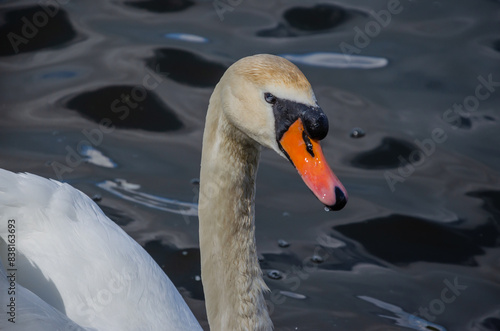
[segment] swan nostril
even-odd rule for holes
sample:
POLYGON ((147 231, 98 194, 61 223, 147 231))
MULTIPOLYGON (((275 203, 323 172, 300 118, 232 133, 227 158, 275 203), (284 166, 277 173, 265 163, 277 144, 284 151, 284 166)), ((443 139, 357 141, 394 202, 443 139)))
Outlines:
POLYGON ((345 206, 347 202, 347 198, 343 191, 338 187, 335 187, 335 191, 336 201, 334 205, 328 207, 332 210, 340 210, 345 206))

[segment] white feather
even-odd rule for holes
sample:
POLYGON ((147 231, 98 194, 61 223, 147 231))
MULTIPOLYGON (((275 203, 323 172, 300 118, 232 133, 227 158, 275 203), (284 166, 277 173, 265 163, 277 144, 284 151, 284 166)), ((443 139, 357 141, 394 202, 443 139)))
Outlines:
MULTIPOLYGON (((6 263, 8 220, 15 220, 16 276, 16 295, 19 299, 16 308, 17 330, 41 330, 32 326, 33 321, 49 321, 46 323, 63 323, 73 322, 83 328, 99 330, 201 330, 200 326, 176 288, 161 269, 144 249, 106 216, 90 198, 69 185, 30 174, 16 174, 0 169, 0 244, 5 268, 10 268, 6 263)), ((2 298, 6 295, 6 277, 1 277, 2 298)), ((12 323, 4 321, 3 315, 0 323, 12 323)), ((2 331, 6 325, 0 324, 2 331)), ((62 325, 67 330, 72 330, 62 325)))

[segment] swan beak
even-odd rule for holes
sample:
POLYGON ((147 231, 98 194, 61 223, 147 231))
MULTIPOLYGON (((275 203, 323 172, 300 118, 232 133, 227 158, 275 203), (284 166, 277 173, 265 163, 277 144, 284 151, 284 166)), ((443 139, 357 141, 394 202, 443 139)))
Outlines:
POLYGON ((346 205, 348 198, 347 192, 342 184, 329 166, 324 156, 318 140, 310 139, 305 130, 301 119, 297 119, 288 129, 283 135, 279 142, 286 155, 298 171, 305 183, 318 199, 325 205, 332 210, 340 210, 346 205))

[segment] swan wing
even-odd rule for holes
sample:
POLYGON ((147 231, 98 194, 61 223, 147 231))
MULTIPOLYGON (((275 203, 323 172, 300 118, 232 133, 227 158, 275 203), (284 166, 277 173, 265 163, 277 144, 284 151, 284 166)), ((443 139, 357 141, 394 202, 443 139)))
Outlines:
POLYGON ((81 327, 101 330, 201 330, 200 326, 172 282, 144 249, 104 214, 96 204, 84 194, 69 185, 30 174, 16 174, 0 169, 0 242, 5 269, 16 268, 16 282, 81 327), (15 247, 15 265, 8 265, 7 251, 11 246, 15 247))
POLYGON ((6 310, 0 320, 0 330, 21 331, 31 330, 46 331, 70 331, 93 331, 96 329, 85 329, 79 326, 59 311, 48 304, 33 293, 19 284, 13 284, 10 279, 15 277, 16 272, 6 272, 0 260, 0 289, 2 310, 6 310))

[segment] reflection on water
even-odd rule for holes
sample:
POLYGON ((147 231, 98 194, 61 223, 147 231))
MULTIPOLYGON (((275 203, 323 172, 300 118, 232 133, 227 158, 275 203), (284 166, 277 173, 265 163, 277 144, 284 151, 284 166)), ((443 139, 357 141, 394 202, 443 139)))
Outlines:
POLYGON ((285 11, 283 15, 284 21, 279 23, 276 27, 259 31, 257 35, 261 37, 270 37, 279 38, 296 37, 320 33, 326 33, 331 31, 336 27, 344 23, 352 17, 361 13, 346 9, 340 6, 328 4, 319 4, 312 7, 293 7, 285 11))
POLYGON ((348 12, 340 6, 336 6, 327 4, 320 4, 312 7, 294 7, 286 10, 283 16, 287 23, 294 28, 305 31, 320 31, 332 29, 346 21, 349 17, 348 12))
POLYGON ((202 284, 200 280, 201 270, 201 262, 199 249, 190 248, 184 249, 178 249, 164 245, 159 241, 155 240, 147 243, 144 247, 160 266, 169 276, 169 277, 176 286, 186 289, 190 292, 190 296, 195 299, 203 300, 204 296, 202 284))
POLYGON ((164 35, 166 39, 167 38, 179 40, 196 43, 205 43, 210 41, 206 38, 202 36, 192 34, 182 33, 168 33, 164 35))
POLYGON ((497 40, 493 42, 493 49, 499 52, 500 52, 500 40, 497 40))
POLYGON ((57 6, 30 6, 19 9, 10 10, 3 13, 3 22, 0 27, 0 56, 8 55, 12 55, 25 52, 31 52, 55 46, 61 46, 77 38, 77 33, 74 29, 65 11, 57 6))
MULTIPOLYGON (((166 131, 179 130, 183 125, 172 110, 163 102, 157 97, 153 91, 147 89, 147 86, 110 86, 87 92, 82 93, 70 99, 66 104, 69 109, 73 109, 77 111, 85 117, 109 129, 102 129, 111 131, 114 127, 121 128, 125 128, 140 129, 148 131, 166 131)), ((154 84, 152 76, 145 84, 154 84)))
POLYGON ((166 48, 156 50, 154 57, 147 60, 147 64, 149 67, 166 74, 168 78, 180 83, 198 87, 214 87, 220 79, 227 68, 224 65, 207 60, 200 56, 188 51, 177 49, 166 48))
POLYGON ((297 64, 303 64, 328 68, 347 68, 370 69, 380 68, 386 66, 388 63, 387 59, 383 58, 370 57, 366 56, 348 55, 336 53, 316 52, 318 53, 304 54, 280 54, 280 55, 297 64))
POLYGON ((421 331, 445 331, 447 330, 443 327, 425 320, 419 317, 412 314, 406 312, 401 308, 391 304, 382 301, 377 299, 366 296, 357 296, 361 299, 371 303, 394 314, 395 316, 379 315, 379 316, 390 319, 394 320, 396 325, 397 325, 421 331))
POLYGON ((145 9, 152 12, 158 12, 160 13, 181 11, 188 8, 194 4, 194 2, 189 0, 149 0, 145 1, 129 1, 125 2, 125 4, 136 8, 145 9))
POLYGON ((80 154, 85 157, 85 161, 93 164, 99 166, 109 168, 116 168, 117 164, 110 159, 109 157, 105 156, 102 152, 95 148, 91 146, 87 145, 83 145, 80 149, 80 154))
POLYGON ((402 11, 387 22, 388 1, 257 2, 231 1, 221 17, 211 1, 178 0, 60 1, 46 7, 36 1, 3 2, 0 14, 0 112, 0 167, 15 171, 27 171, 54 178, 52 163, 73 164, 68 146, 84 159, 64 174, 64 179, 94 197, 106 214, 142 244, 182 292, 201 323, 206 328, 200 268, 197 219, 197 192, 189 182, 199 175, 202 131, 210 93, 228 66, 241 57, 257 53, 281 54, 299 66, 308 78, 331 125, 329 136, 322 142, 326 156, 352 198, 343 211, 325 213, 287 162, 264 151, 257 185, 256 208, 256 239, 265 280, 272 292, 266 297, 277 330, 432 330, 500 331, 500 229, 499 88, 500 32, 492 28, 498 25, 499 1, 400 1, 402 11), (456 279, 468 289, 437 314, 444 280, 456 279), (448 137, 420 160, 423 148, 415 141, 424 142, 437 127, 448 137), (492 76, 487 96, 470 112, 479 77, 492 76), (391 188, 383 175, 387 171, 398 175, 407 174, 391 188), (344 55, 341 43, 352 45, 356 52, 344 55), (429 307, 432 317, 416 314, 420 307, 429 307), (418 166, 407 168, 409 160, 418 166))
POLYGON ((287 291, 280 291, 279 293, 287 297, 299 300, 303 300, 307 298, 305 295, 298 293, 287 291))
POLYGON ((188 216, 197 216, 197 205, 193 203, 184 202, 157 196, 138 191, 141 185, 129 183, 123 179, 117 179, 114 181, 109 181, 109 180, 96 184, 100 188, 113 194, 123 199, 162 211, 188 216))
POLYGON ((387 262, 398 265, 404 265, 419 261, 425 261, 439 263, 461 264, 473 266, 478 264, 474 261, 474 256, 484 254, 483 250, 474 242, 474 238, 458 229, 418 218, 401 215, 393 215, 383 218, 374 219, 361 223, 337 226, 335 230, 358 242, 362 242, 367 251, 387 262), (381 241, 380 238, 389 238, 381 241))
POLYGON ((414 145, 408 142, 395 138, 385 137, 381 142, 379 146, 369 151, 363 152, 354 157, 351 163, 353 166, 366 169, 380 169, 395 168, 401 165, 401 159, 406 160, 412 152, 419 149, 414 145))

